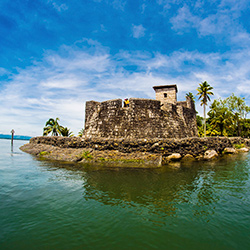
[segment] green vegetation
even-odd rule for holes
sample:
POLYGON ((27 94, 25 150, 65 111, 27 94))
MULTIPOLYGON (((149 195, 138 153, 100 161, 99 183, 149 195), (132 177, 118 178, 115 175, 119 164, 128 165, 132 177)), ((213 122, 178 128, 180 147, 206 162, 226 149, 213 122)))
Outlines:
POLYGON ((105 161, 107 160, 103 157, 101 157, 97 160, 101 161, 105 161))
POLYGON ((197 125, 198 129, 198 133, 200 137, 203 136, 204 131, 203 130, 203 118, 201 116, 197 115, 196 116, 197 125))
POLYGON ((51 152, 43 151, 39 153, 39 156, 42 156, 50 154, 50 153, 51 152))
POLYGON ((219 136, 228 135, 225 133, 225 129, 230 126, 231 115, 228 108, 227 107, 226 100, 222 100, 220 99, 218 100, 214 100, 214 101, 210 107, 211 110, 208 112, 209 118, 209 133, 212 135, 221 135, 219 136))
MULTIPOLYGON (((211 136, 227 136, 231 137, 236 136, 246 137, 250 137, 250 119, 246 118, 250 111, 250 107, 245 104, 245 98, 235 96, 233 93, 232 95, 224 99, 219 98, 219 99, 214 100, 210 107, 208 114, 208 118, 206 121, 206 126, 207 128, 206 135, 211 136)), ((199 136, 204 136, 203 125, 203 118, 197 115, 197 123, 199 136)))
POLYGON ((245 144, 243 143, 241 144, 235 144, 232 146, 236 149, 240 149, 245 147, 245 144))
POLYGON ((206 135, 206 107, 209 100, 210 102, 210 95, 213 95, 213 92, 210 91, 213 89, 205 80, 203 83, 199 84, 199 87, 197 89, 198 93, 196 94, 200 97, 198 99, 200 100, 201 98, 201 106, 203 106, 204 110, 204 138, 206 135))
POLYGON ((70 131, 70 129, 66 127, 59 125, 59 118, 53 119, 54 118, 50 118, 46 123, 44 128, 43 129, 43 136, 46 136, 50 134, 50 132, 52 136, 56 136, 60 135, 66 137, 70 137, 74 136, 72 131, 70 131))
POLYGON ((93 158, 93 157, 89 151, 84 151, 86 152, 83 152, 81 156, 83 157, 81 158, 88 160, 92 160, 93 158))
POLYGON ((62 126, 60 126, 58 122, 59 120, 59 118, 53 119, 54 118, 50 118, 46 123, 44 128, 43 131, 43 135, 46 136, 51 133, 52 133, 52 136, 56 136, 61 135, 61 132, 62 126))
POLYGON ((195 95, 194 97, 193 93, 189 92, 187 94, 186 92, 186 97, 189 97, 194 103, 195 101, 195 95))
POLYGON ((64 127, 60 126, 62 127, 61 130, 61 135, 66 137, 70 137, 74 136, 72 131, 70 131, 70 129, 66 127, 64 127))
POLYGON ((79 131, 78 136, 78 137, 82 137, 84 133, 84 128, 83 128, 79 131))

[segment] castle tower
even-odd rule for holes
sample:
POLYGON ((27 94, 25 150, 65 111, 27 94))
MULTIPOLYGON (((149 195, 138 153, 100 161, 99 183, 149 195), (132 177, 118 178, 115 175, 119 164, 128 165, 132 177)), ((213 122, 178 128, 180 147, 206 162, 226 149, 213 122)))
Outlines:
POLYGON ((154 86, 153 89, 155 90, 156 96, 156 100, 162 101, 161 102, 161 104, 171 103, 172 104, 176 104, 177 100, 177 91, 178 93, 177 86, 175 85, 163 85, 161 86, 154 86))

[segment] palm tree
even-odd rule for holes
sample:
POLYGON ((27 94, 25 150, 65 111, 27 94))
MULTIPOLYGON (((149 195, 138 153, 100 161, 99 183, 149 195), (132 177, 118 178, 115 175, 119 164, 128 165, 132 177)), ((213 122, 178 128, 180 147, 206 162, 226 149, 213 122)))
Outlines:
POLYGON ((229 128, 232 122, 232 115, 226 105, 226 101, 224 100, 218 99, 220 100, 214 100, 214 101, 210 107, 210 111, 208 112, 210 124, 213 130, 218 128, 219 131, 221 136, 223 136, 223 132, 225 134, 227 134, 226 128, 229 128))
POLYGON ((186 97, 189 97, 195 104, 195 95, 194 97, 193 93, 189 92, 187 94, 186 92, 186 97))
POLYGON ((66 127, 62 127, 61 125, 61 129, 60 132, 61 130, 61 135, 65 137, 70 137, 74 136, 72 131, 70 131, 70 129, 66 127))
POLYGON ((81 137, 82 137, 84 133, 84 128, 83 128, 79 131, 78 136, 81 137))
POLYGON ((213 95, 213 92, 210 91, 213 89, 205 80, 203 83, 200 83, 198 88, 197 89, 198 93, 196 94, 199 96, 198 100, 202 99, 201 100, 201 107, 203 104, 204 112, 204 137, 206 137, 206 106, 208 101, 210 101, 210 95, 213 95))
POLYGON ((43 131, 43 135, 46 136, 51 133, 52 133, 52 136, 56 136, 61 135, 61 131, 63 127, 59 125, 58 120, 59 122, 59 118, 56 118, 55 120, 52 118, 50 118, 46 123, 44 128, 43 131))

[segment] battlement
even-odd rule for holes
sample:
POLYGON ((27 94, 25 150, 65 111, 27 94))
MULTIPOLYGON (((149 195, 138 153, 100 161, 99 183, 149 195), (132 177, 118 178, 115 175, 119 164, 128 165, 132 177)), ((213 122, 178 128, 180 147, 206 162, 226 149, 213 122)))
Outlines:
MULTIPOLYGON (((97 106, 109 108, 121 108, 123 107, 123 103, 122 99, 113 99, 111 100, 107 100, 103 102, 89 101, 86 102, 86 107, 92 107, 97 106)), ((129 107, 136 108, 143 105, 146 106, 153 106, 160 107, 160 101, 152 99, 138 98, 130 98, 129 101, 129 107)))
POLYGON ((136 98, 129 98, 129 107, 123 107, 123 103, 122 99, 107 100, 103 102, 89 101, 86 102, 85 120, 85 138, 95 137, 116 138, 180 138, 198 136, 196 121, 196 113, 194 105, 190 98, 183 102, 164 103, 160 100, 136 98))

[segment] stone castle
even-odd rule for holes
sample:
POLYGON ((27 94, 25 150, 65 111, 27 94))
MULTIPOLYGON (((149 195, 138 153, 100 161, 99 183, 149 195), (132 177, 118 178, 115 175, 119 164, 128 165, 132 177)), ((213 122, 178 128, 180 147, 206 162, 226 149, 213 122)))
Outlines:
POLYGON ((186 97, 186 101, 177 101, 177 94, 178 90, 176 85, 167 85, 163 86, 154 86, 153 88, 156 94, 156 100, 151 99, 131 98, 129 100, 129 107, 124 107, 121 99, 110 100, 102 102, 90 101, 86 101, 85 122, 85 130, 84 134, 85 138, 99 137, 106 138, 127 138, 131 139, 168 138, 181 138, 198 136, 196 120, 196 113, 195 106, 191 98, 186 97))

